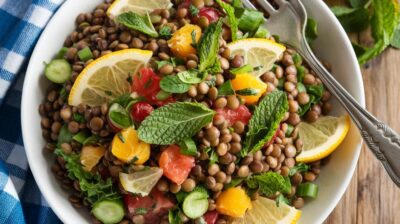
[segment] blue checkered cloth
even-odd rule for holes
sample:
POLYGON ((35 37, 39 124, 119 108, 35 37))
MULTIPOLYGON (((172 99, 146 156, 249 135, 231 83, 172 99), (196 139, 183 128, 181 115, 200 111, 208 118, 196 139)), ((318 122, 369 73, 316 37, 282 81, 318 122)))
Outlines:
POLYGON ((35 182, 29 169, 22 140, 20 112, 21 96, 22 86, 27 62, 34 46, 41 32, 53 14, 64 0, 0 0, 0 223, 14 224, 25 223, 61 223, 43 198, 35 182))

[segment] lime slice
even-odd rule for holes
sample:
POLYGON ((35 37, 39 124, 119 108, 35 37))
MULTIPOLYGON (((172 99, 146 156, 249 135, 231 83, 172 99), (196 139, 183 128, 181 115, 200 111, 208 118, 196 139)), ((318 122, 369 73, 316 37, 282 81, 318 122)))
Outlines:
POLYGON ((99 58, 92 62, 80 73, 71 90, 68 101, 70 105, 75 106, 82 104, 93 106, 98 106, 103 103, 107 103, 120 96, 127 93, 130 93, 130 83, 127 81, 129 76, 138 72, 140 68, 144 67, 150 59, 152 55, 151 51, 135 49, 129 49, 125 50, 122 50, 111 53, 99 58))
POLYGON ((344 139, 347 134, 350 127, 350 120, 348 116, 337 117, 328 116, 324 117, 320 117, 316 122, 310 124, 305 122, 301 122, 299 126, 299 137, 303 143, 303 147, 302 152, 295 158, 299 162, 311 162, 319 160, 327 156, 333 152, 340 144, 344 139))
POLYGON ((172 4, 170 0, 116 0, 109 8, 107 11, 107 15, 108 15, 112 18, 114 18, 119 15, 125 12, 134 12, 138 14, 143 15, 147 12, 151 12, 155 10, 156 9, 166 9, 171 8, 172 4))
POLYGON ((162 169, 155 167, 150 167, 150 168, 140 171, 129 174, 123 173, 121 172, 119 175, 120 182, 124 189, 129 192, 136 194, 140 194, 143 196, 147 196, 153 188, 157 183, 160 178, 162 177, 163 173, 162 169))
POLYGON ((227 45, 231 52, 231 56, 240 55, 244 57, 244 64, 248 64, 252 66, 255 70, 251 73, 257 77, 272 69, 274 62, 279 59, 285 50, 286 47, 271 40, 263 38, 247 38, 249 39, 244 39, 233 42, 227 45))

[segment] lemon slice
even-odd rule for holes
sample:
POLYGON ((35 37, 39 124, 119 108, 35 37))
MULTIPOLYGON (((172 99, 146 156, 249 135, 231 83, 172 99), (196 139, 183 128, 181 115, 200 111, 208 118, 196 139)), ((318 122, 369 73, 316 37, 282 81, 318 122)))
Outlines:
POLYGON ((302 152, 295 158, 299 162, 311 162, 319 160, 327 156, 333 152, 341 143, 344 139, 348 132, 350 127, 350 119, 348 115, 340 117, 335 117, 329 116, 321 117, 315 122, 310 124, 302 121, 299 125, 299 137, 303 142, 303 147, 302 152))
POLYGON ((124 94, 130 92, 130 84, 127 79, 130 75, 134 74, 148 62, 152 56, 152 52, 150 51, 135 49, 129 49, 125 50, 122 50, 111 53, 97 59, 89 64, 79 75, 73 85, 69 96, 68 103, 73 106, 76 106, 82 103, 83 104, 91 106, 98 106, 105 102, 107 103, 124 94))
POLYGON ((120 182, 123 188, 127 191, 136 194, 140 194, 143 196, 147 196, 151 191, 153 187, 157 184, 158 180, 162 177, 163 173, 163 170, 159 168, 155 167, 151 167, 142 171, 138 171, 130 174, 123 173, 119 173, 119 176, 120 182))
POLYGON ((172 4, 170 0, 116 0, 108 9, 106 14, 112 18, 114 18, 121 14, 125 12, 130 12, 128 11, 134 12, 138 14, 143 15, 147 12, 151 12, 155 10, 156 9, 166 9, 171 8, 172 4))
POLYGON ((244 217, 239 219, 236 219, 231 222, 234 224, 264 224, 262 223, 269 224, 296 224, 301 215, 301 211, 294 208, 284 203, 280 203, 278 208, 275 201, 264 197, 260 197, 252 203, 253 208, 247 211, 244 217))
POLYGON ((231 52, 231 56, 240 55, 244 57, 244 64, 252 65, 255 70, 251 73, 258 77, 272 68, 275 61, 281 57, 286 48, 282 45, 275 42, 271 40, 263 38, 247 38, 249 39, 244 39, 233 42, 227 45, 231 52))

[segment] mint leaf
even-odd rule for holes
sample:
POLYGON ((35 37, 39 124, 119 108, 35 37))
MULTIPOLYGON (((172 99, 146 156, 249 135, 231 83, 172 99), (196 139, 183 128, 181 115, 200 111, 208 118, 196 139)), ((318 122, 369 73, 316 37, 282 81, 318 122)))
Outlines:
POLYGON ((352 46, 354 51, 355 51, 357 57, 358 57, 365 53, 366 52, 366 48, 356 43, 352 42, 352 46))
POLYGON ((181 142, 185 139, 193 136, 203 127, 207 124, 212 121, 215 111, 212 110, 199 103, 177 102, 179 103, 172 103, 161 107, 155 110, 143 121, 138 130, 139 139, 148 143, 162 145, 167 145, 181 142))
POLYGON ((313 18, 308 18, 305 31, 306 38, 308 42, 310 42, 314 40, 318 37, 318 29, 316 20, 312 19, 313 18))
POLYGON ((398 26, 395 30, 391 40, 390 42, 391 46, 396 48, 400 48, 400 26, 398 26))
POLYGON ((260 193, 266 195, 267 197, 272 196, 277 192, 284 193, 290 193, 291 189, 291 184, 289 178, 274 172, 267 172, 262 174, 253 176, 246 180, 246 183, 249 188, 255 189, 259 189, 260 193))
POLYGON ((242 6, 241 0, 232 0, 232 3, 231 3, 233 7, 237 8, 241 8, 242 6))
POLYGON ((300 164, 296 164, 294 167, 290 168, 289 172, 289 176, 293 176, 295 173, 300 172, 305 172, 309 170, 310 170, 310 166, 304 163, 298 163, 300 164))
POLYGON ((270 35, 269 31, 263 27, 261 26, 260 26, 254 35, 255 38, 268 38, 270 35))
POLYGON ((193 16, 193 17, 198 15, 199 11, 199 9, 195 6, 192 4, 190 4, 189 9, 190 15, 193 16))
POLYGON ((195 84, 200 83, 203 79, 203 77, 199 77, 199 72, 195 70, 188 70, 177 73, 177 76, 180 80, 181 82, 189 84, 195 84))
POLYGON ((180 208, 177 206, 175 207, 174 208, 169 210, 168 215, 168 220, 170 224, 180 224, 182 223, 179 215, 180 211, 180 208))
POLYGON ((308 93, 310 97, 310 98, 309 102, 307 104, 303 105, 299 108, 298 113, 301 117, 302 116, 307 112, 310 110, 311 106, 317 103, 321 100, 324 91, 324 87, 323 84, 318 84, 320 85, 309 85, 305 86, 307 94, 308 93))
POLYGON ((346 31, 349 32, 359 32, 367 28, 369 24, 370 18, 368 9, 367 9, 363 7, 359 8, 350 8, 346 7, 336 6, 337 7, 332 7, 331 9, 337 17, 346 31))
POLYGON ((235 93, 235 91, 234 91, 230 80, 229 80, 225 82, 218 88, 218 96, 223 96, 234 95, 235 93))
POLYGON ((230 26, 231 30, 231 35, 232 41, 233 41, 237 40, 238 26, 238 21, 235 15, 235 8, 232 6, 220 0, 216 0, 222 9, 223 8, 228 18, 228 22, 230 26))
POLYGON ((208 26, 199 42, 197 48, 200 62, 199 67, 200 72, 202 72, 211 67, 216 63, 219 47, 219 40, 221 36, 222 30, 222 20, 218 20, 218 22, 213 23, 208 26))
POLYGON ((169 75, 163 77, 160 82, 160 87, 163 91, 171 93, 184 93, 188 91, 191 85, 183 82, 178 78, 178 76, 173 75, 169 75))
POLYGON ((145 16, 140 16, 140 15, 130 11, 130 12, 123 13, 117 17, 117 21, 127 27, 134 30, 141 32, 150 36, 151 37, 158 37, 158 33, 157 32, 154 28, 152 23, 151 22, 149 14, 147 12, 145 16))
POLYGON ((180 152, 185 155, 197 156, 197 147, 195 143, 192 139, 193 138, 188 138, 179 143, 180 148, 180 152))
POLYGON ((283 203, 288 205, 290 204, 288 199, 282 194, 278 194, 280 195, 275 199, 276 203, 277 208, 278 207, 283 203))
POLYGON ((161 29, 159 31, 160 38, 167 39, 167 40, 171 38, 172 34, 171 33, 171 27, 164 25, 166 26, 161 27, 161 29))
POLYGON ((65 123, 61 128, 58 137, 57 142, 57 146, 61 146, 62 143, 70 143, 73 137, 73 135, 69 130, 67 125, 65 123))
POLYGON ((236 90, 235 93, 242 96, 252 96, 256 95, 261 91, 258 89, 250 88, 246 88, 244 89, 236 90))
POLYGON ((272 92, 262 99, 258 106, 256 108, 252 117, 249 122, 249 130, 246 135, 245 146, 244 150, 242 150, 242 156, 246 156, 248 152, 255 152, 262 148, 264 144, 270 141, 272 137, 275 133, 279 126, 285 114, 288 110, 288 102, 287 98, 286 93, 278 90, 272 92))
POLYGON ((234 68, 230 70, 231 75, 232 74, 236 74, 234 75, 239 74, 253 72, 253 67, 251 65, 247 64, 245 65, 244 65, 238 68, 234 68))

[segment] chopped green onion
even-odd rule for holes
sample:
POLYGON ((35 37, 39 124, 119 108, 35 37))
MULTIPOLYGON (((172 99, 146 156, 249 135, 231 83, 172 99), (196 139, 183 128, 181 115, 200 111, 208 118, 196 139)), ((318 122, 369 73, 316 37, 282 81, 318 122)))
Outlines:
POLYGON ((68 48, 66 47, 62 47, 57 54, 56 58, 59 59, 63 59, 64 57, 64 56, 68 50, 68 48))
POLYGON ((287 130, 286 131, 285 136, 288 137, 292 134, 294 129, 293 125, 288 124, 287 130))
POLYGON ((230 70, 231 75, 232 74, 236 74, 234 75, 238 74, 251 72, 253 71, 253 67, 251 65, 247 64, 245 65, 244 65, 238 68, 234 68, 230 70))
POLYGON ((254 36, 256 38, 267 38, 269 35, 269 31, 263 27, 260 26, 256 32, 254 36))
POLYGON ((218 96, 223 96, 234 95, 235 93, 234 91, 230 80, 227 81, 221 85, 218 89, 218 96))
POLYGON ((297 78, 298 82, 303 82, 303 81, 305 74, 305 67, 300 65, 301 66, 296 66, 297 72, 297 78))
POLYGON ((318 185, 311 183, 303 183, 298 186, 296 190, 296 195, 303 197, 316 198, 318 194, 318 185))
POLYGON ((109 120, 110 120, 112 124, 119 128, 127 128, 131 126, 132 124, 129 113, 125 109, 125 108, 120 105, 116 103, 115 103, 111 105, 111 106, 108 113, 109 120))
POLYGON ((241 183, 244 179, 245 178, 233 178, 229 183, 224 185, 224 189, 226 189, 230 188, 235 187, 241 183))
POLYGON ((184 140, 179 144, 180 148, 180 152, 185 155, 190 155, 194 156, 197 155, 197 147, 195 143, 191 138, 188 138, 184 140))
POLYGON ((73 136, 72 139, 81 144, 83 144, 85 140, 89 137, 88 133, 85 131, 80 131, 80 132, 73 136))
POLYGON ((301 54, 296 53, 293 55, 292 56, 293 61, 296 66, 300 66, 302 63, 302 59, 300 55, 301 54))
POLYGON ((242 96, 252 96, 256 95, 261 91, 258 89, 250 88, 246 88, 244 89, 236 90, 235 93, 242 96))
POLYGON ((249 10, 245 9, 239 20, 239 26, 238 24, 239 29, 245 32, 256 32, 261 24, 264 20, 264 16, 263 13, 256 10, 249 10))
POLYGON ((93 55, 92 52, 89 47, 86 47, 84 48, 79 51, 78 50, 78 55, 79 59, 85 62, 91 59, 93 59, 93 55))
POLYGON ((306 88, 303 83, 299 82, 297 84, 297 89, 299 93, 304 92, 306 92, 306 88))
POLYGON ((96 135, 93 135, 89 137, 84 140, 82 144, 85 146, 88 145, 92 145, 96 143, 100 140, 100 137, 96 135))

